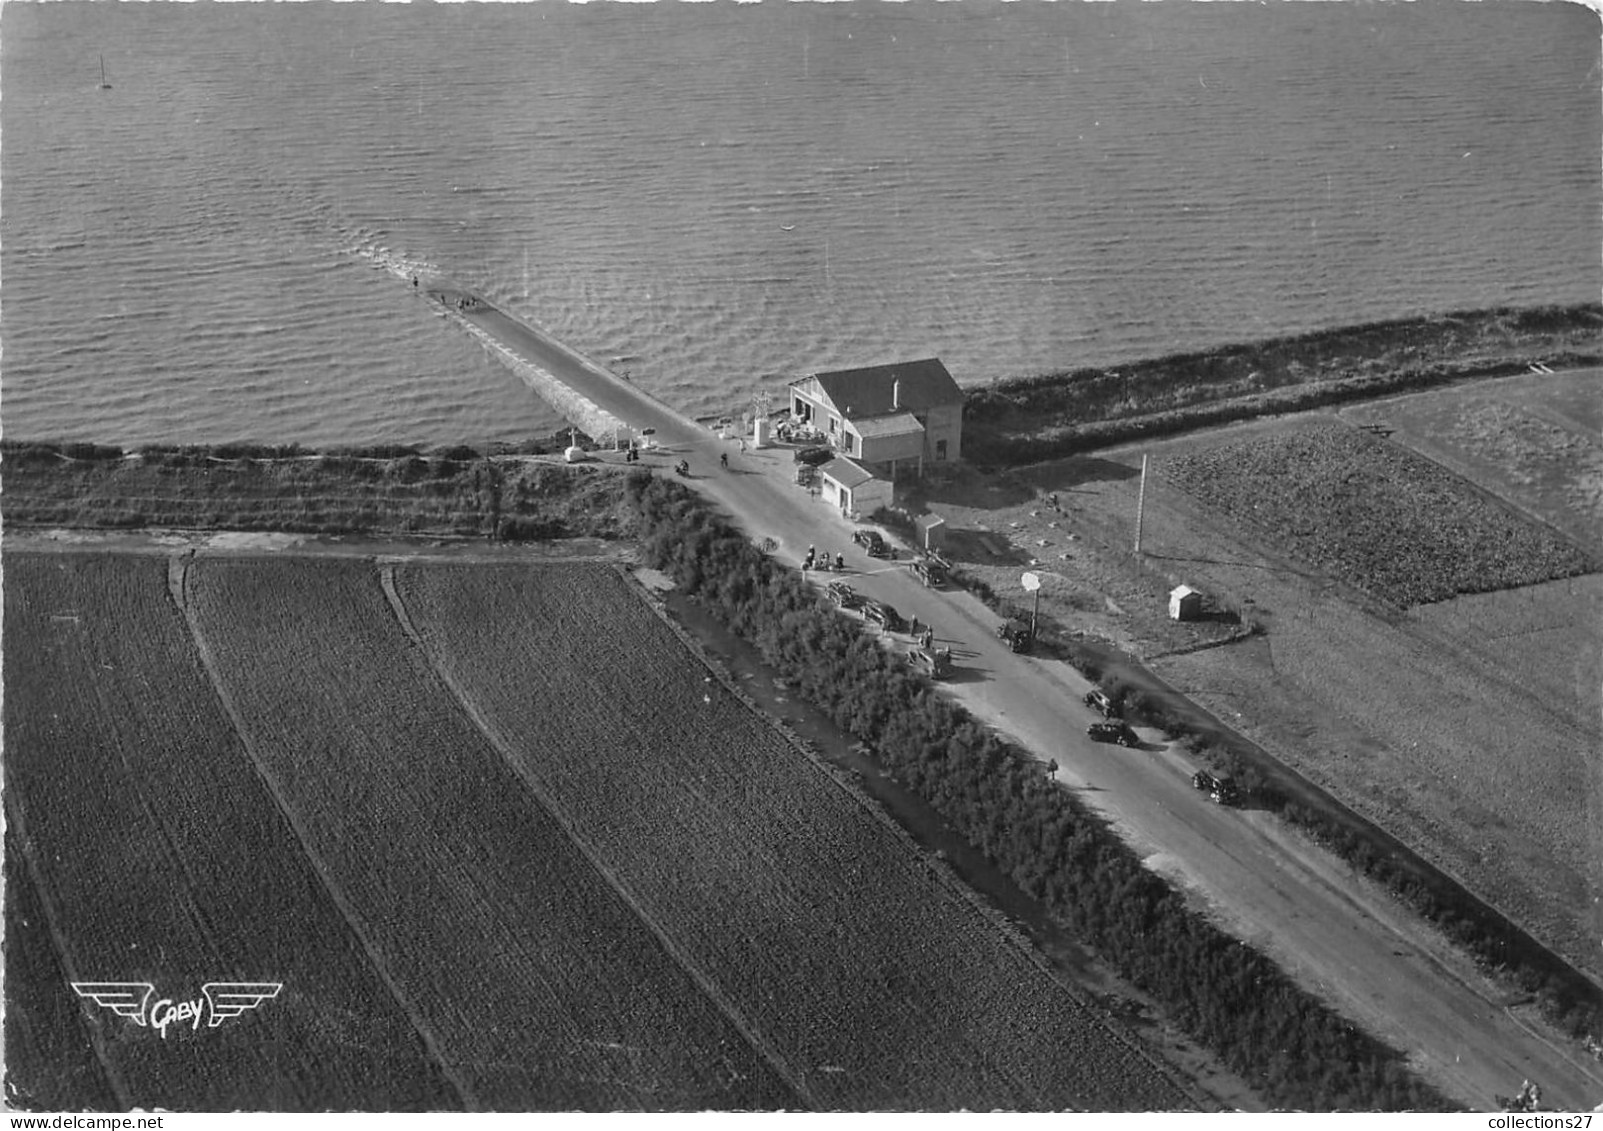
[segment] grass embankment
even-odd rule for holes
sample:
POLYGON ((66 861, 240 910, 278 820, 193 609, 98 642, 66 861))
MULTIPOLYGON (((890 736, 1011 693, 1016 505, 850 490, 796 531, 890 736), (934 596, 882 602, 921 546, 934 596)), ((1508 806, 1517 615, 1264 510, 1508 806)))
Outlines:
POLYGON ((1153 872, 1102 821, 1047 778, 1033 758, 1008 744, 828 608, 793 572, 768 559, 688 488, 637 472, 629 477, 629 496, 640 512, 643 553, 733 630, 757 646, 766 661, 802 695, 867 744, 902 783, 930 802, 953 827, 1097 949, 1125 978, 1163 1003, 1172 1019, 1280 1106, 1304 1109, 1451 1109, 1451 1103, 1408 1071, 1400 1054, 1360 1031, 1296 985, 1264 954, 1221 931, 1187 906, 1182 895, 1153 872))
MULTIPOLYGON (((1359 871, 1378 882, 1474 957, 1486 971, 1516 986, 1535 1001, 1545 1015, 1571 1036, 1583 1039, 1603 1036, 1603 995, 1598 986, 1503 915, 1418 856, 1404 844, 1351 811, 1198 708, 1159 689, 1158 681, 1132 668, 1125 676, 1112 672, 1107 653, 1090 647, 1042 616, 1035 651, 1064 660, 1105 690, 1128 718, 1157 727, 1219 773, 1235 777, 1254 808, 1266 809, 1295 824, 1359 871)), ((988 586, 957 569, 952 578, 1004 617, 1029 616, 1029 610, 1004 599, 988 586)))
POLYGON ((633 520, 620 505, 623 485, 616 470, 586 465, 559 465, 516 458, 551 448, 537 443, 515 449, 452 447, 426 453, 414 447, 394 446, 318 453, 292 446, 230 445, 211 447, 150 446, 126 453, 120 448, 81 443, 0 443, 7 523, 14 527, 157 528, 229 531, 277 531, 314 534, 477 536, 512 541, 577 537, 628 538, 633 520))
POLYGON ((1109 368, 1087 368, 995 382, 970 391, 964 408, 964 457, 991 466, 1021 465, 1071 455, 1097 447, 1253 417, 1411 391, 1457 380, 1517 374, 1536 364, 1565 367, 1603 363, 1603 304, 1473 311, 1369 324, 1137 361, 1109 368))

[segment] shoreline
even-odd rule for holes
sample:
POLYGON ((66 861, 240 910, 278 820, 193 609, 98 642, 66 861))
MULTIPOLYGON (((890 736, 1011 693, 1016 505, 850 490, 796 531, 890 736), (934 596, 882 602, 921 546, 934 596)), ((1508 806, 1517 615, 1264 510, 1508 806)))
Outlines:
MULTIPOLYGON (((1603 365, 1603 303, 1516 308, 1496 307, 1345 326, 1135 359, 1107 366, 1063 369, 1027 376, 1001 377, 964 387, 964 459, 983 468, 1018 467, 1157 436, 1167 436, 1256 417, 1376 399, 1466 381, 1550 369, 1561 370, 1603 365)), ((552 410, 598 443, 653 426, 657 442, 703 446, 712 433, 709 420, 696 419, 475 292, 440 280, 421 289, 420 297, 475 338, 552 410), (463 298, 473 300, 465 309, 452 305, 463 298)), ((295 447, 293 441, 267 445, 239 436, 193 444, 144 444, 138 450, 241 445, 295 447)), ((74 437, 7 435, 6 445, 63 445, 74 437)), ((397 437, 395 444, 421 449, 449 446, 449 441, 397 437)), ((323 454, 342 454, 349 449, 339 445, 321 448, 323 454)))
POLYGON ((1153 437, 1168 436, 1242 420, 1386 397, 1469 380, 1603 364, 1603 303, 1568 306, 1481 309, 1335 328, 1131 361, 1114 366, 1057 371, 1037 376, 1001 379, 966 391, 964 451, 970 462, 989 467, 1016 467, 1153 437))

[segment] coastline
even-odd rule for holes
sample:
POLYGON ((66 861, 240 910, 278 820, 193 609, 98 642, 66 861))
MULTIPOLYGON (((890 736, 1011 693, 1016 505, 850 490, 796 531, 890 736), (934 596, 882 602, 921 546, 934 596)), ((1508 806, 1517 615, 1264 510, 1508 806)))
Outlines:
POLYGON ((1603 364, 1603 304, 1527 308, 1494 308, 1359 325, 1138 360, 1103 368, 1086 368, 998 381, 970 390, 964 413, 966 458, 982 466, 1021 466, 1151 437, 1166 436, 1231 422, 1389 396, 1467 380, 1603 364))

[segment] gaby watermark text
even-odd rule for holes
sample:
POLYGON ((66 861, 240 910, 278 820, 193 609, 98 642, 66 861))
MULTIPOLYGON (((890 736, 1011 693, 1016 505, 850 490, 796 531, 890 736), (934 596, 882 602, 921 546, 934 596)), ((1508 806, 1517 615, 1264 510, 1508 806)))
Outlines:
POLYGON ((193 1031, 200 1030, 202 1018, 207 1019, 207 1028, 214 1028, 278 995, 283 984, 274 982, 212 982, 202 985, 200 997, 192 999, 160 998, 151 1003, 156 991, 155 984, 146 982, 71 982, 72 989, 81 996, 142 1027, 152 1028, 165 1040, 170 1026, 186 1024, 193 1031))

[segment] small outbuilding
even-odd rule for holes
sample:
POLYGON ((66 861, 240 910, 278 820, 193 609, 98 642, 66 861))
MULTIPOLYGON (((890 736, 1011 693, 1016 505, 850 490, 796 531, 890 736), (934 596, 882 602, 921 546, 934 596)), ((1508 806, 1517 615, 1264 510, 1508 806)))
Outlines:
POLYGON ((918 546, 925 551, 937 551, 942 548, 945 542, 946 526, 944 518, 934 514, 918 515, 914 520, 918 546))
POLYGON ((838 456, 819 468, 824 500, 838 507, 844 515, 867 516, 879 508, 891 506, 893 488, 890 482, 878 479, 860 465, 842 456, 838 456))
POLYGON ((1200 617, 1202 610, 1202 594, 1190 587, 1183 584, 1171 590, 1169 604, 1169 614, 1172 619, 1178 621, 1194 620, 1200 617))

